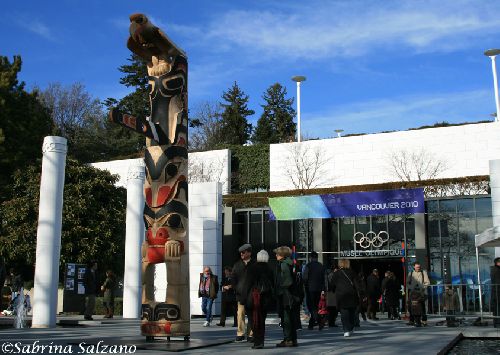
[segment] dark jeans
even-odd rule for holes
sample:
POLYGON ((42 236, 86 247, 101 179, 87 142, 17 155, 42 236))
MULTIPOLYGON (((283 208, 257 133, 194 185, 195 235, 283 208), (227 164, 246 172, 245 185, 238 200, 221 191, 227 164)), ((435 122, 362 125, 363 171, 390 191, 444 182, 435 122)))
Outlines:
POLYGON ((108 310, 106 311, 112 314, 114 313, 114 303, 115 305, 114 299, 110 299, 112 300, 104 301, 103 302, 103 306, 108 310))
POLYGON ((455 316, 456 312, 453 310, 447 310, 446 313, 446 322, 447 326, 451 326, 455 325, 456 321, 456 317, 455 316))
POLYGON ((365 307, 361 304, 357 306, 355 312, 355 322, 354 322, 355 327, 360 327, 360 323, 359 316, 361 314, 363 319, 366 320, 365 307))
POLYGON ((222 300, 221 303, 221 307, 220 324, 221 324, 225 325, 226 317, 229 310, 233 315, 233 326, 237 324, 237 305, 235 300, 222 300))
POLYGON ((342 308, 340 309, 341 319, 343 327, 344 332, 350 332, 354 329, 355 323, 356 308, 352 307, 350 308, 342 308))
POLYGON ((90 317, 94 314, 95 310, 96 295, 94 294, 90 294, 92 295, 86 295, 85 304, 85 311, 84 313, 85 317, 89 318, 90 317))
POLYGON ((321 294, 321 291, 308 291, 307 302, 307 306, 310 312, 309 327, 311 327, 317 324, 318 324, 318 306, 321 294))
POLYGON ((375 318, 377 310, 378 302, 379 297, 375 296, 369 296, 368 301, 368 307, 367 311, 368 315, 368 318, 375 318))
POLYGON ((387 313, 388 319, 395 318, 399 318, 398 306, 394 305, 388 305, 386 304, 387 313))
POLYGON ((332 327, 333 326, 335 325, 336 320, 338 312, 338 311, 336 307, 327 307, 328 309, 328 326, 332 327))
POLYGON ((495 299, 493 299, 491 304, 493 316, 497 318, 493 318, 493 326, 496 328, 500 328, 500 301, 499 299, 500 295, 495 299))
POLYGON ((288 306, 283 308, 283 318, 282 323, 284 338, 285 341, 290 341, 297 342, 297 330, 298 326, 296 320, 297 318, 294 312, 299 312, 299 308, 296 306, 290 307, 288 306))

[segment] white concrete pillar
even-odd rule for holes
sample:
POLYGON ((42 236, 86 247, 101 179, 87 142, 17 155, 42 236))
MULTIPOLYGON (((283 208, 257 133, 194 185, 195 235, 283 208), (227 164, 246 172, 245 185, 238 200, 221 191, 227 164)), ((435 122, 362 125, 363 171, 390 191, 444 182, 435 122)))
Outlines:
MULTIPOLYGON (((217 182, 206 182, 202 183, 191 183, 189 186, 189 256, 191 315, 202 315, 201 306, 201 298, 198 297, 198 291, 200 276, 204 266, 209 266, 218 277, 220 283, 222 279, 222 184, 217 182)), ((221 296, 219 291, 218 298, 215 300, 213 308, 213 315, 220 315, 220 302, 221 296)))
POLYGON ((142 290, 141 273, 141 247, 145 232, 144 222, 143 218, 144 202, 143 188, 145 176, 145 169, 144 165, 131 165, 128 170, 127 181, 127 205, 126 220, 125 255, 124 285, 123 302, 123 318, 139 318, 141 314, 141 294, 142 290))
MULTIPOLYGON (((492 208, 493 226, 500 226, 500 159, 496 160, 489 160, 490 183, 491 195, 492 208)), ((496 257, 500 257, 500 248, 495 248, 495 253, 496 257)), ((480 233, 484 231, 478 231, 480 233)))
POLYGON ((67 141, 64 137, 50 136, 44 138, 42 150, 43 154, 41 182, 40 187, 39 216, 38 222, 34 287, 33 311, 32 328, 47 328, 56 326, 56 318, 57 308, 60 252, 61 240, 62 218, 63 196, 67 147, 67 141))

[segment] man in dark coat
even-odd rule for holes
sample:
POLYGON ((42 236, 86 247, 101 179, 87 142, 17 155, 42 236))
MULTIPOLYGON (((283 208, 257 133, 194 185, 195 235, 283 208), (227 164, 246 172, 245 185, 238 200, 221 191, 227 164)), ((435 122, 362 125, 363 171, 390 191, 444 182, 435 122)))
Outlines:
MULTIPOLYGON (((232 286, 235 291, 237 304, 237 319, 238 323, 236 341, 240 342, 245 340, 245 334, 247 334, 247 341, 253 341, 252 333, 250 327, 245 328, 245 302, 246 304, 245 286, 247 274, 247 270, 250 265, 254 263, 252 256, 252 246, 249 244, 244 244, 239 248, 240 258, 233 266, 232 282, 232 286)), ((248 314, 248 320, 249 324, 252 324, 251 314, 248 314)))
POLYGON ((492 321, 495 328, 500 328, 500 269, 500 257, 494 258, 494 264, 491 268, 491 283, 492 287, 491 300, 491 307, 493 314, 496 318, 492 321))
POLYGON ((388 318, 393 320, 396 319, 400 319, 398 310, 399 300, 401 296, 399 283, 397 281, 394 273, 388 270, 387 275, 382 282, 382 290, 385 300, 385 304, 387 311, 388 318))
POLYGON ((224 269, 224 275, 222 279, 221 288, 222 295, 221 300, 221 308, 220 321, 217 326, 225 327, 225 323, 228 311, 232 311, 231 312, 234 318, 233 321, 233 327, 237 327, 237 314, 236 299, 234 290, 232 286, 232 267, 226 266, 224 269))
POLYGON ((275 281, 275 286, 278 308, 278 312, 281 316, 281 321, 284 337, 283 341, 276 345, 278 347, 294 347, 298 346, 297 339, 297 328, 298 330, 297 317, 293 313, 299 311, 300 299, 297 293, 296 284, 292 270, 293 263, 290 257, 292 253, 290 248, 286 246, 281 246, 274 250, 278 262, 276 266, 275 281))
POLYGON ((303 277, 304 282, 307 294, 306 298, 307 306, 311 315, 309 321, 308 329, 312 329, 318 322, 318 306, 322 290, 325 290, 324 280, 325 272, 323 265, 318 260, 318 252, 312 251, 310 257, 310 262, 306 266, 304 270, 303 277))
POLYGON ((376 316, 377 308, 377 304, 379 299, 381 295, 381 289, 378 270, 377 269, 373 269, 372 273, 368 276, 366 281, 367 283, 368 305, 368 309, 367 311, 369 319, 378 320, 376 316))
POLYGON ((84 320, 93 320, 92 316, 95 311, 95 303, 96 297, 98 290, 98 284, 96 272, 97 270, 97 262, 93 261, 88 263, 84 276, 85 299, 85 305, 84 320))

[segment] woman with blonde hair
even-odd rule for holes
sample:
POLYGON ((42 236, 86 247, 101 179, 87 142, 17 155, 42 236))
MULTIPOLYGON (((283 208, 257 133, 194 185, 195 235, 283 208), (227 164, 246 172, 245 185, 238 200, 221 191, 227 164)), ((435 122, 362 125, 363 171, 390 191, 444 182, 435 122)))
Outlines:
POLYGON ((357 275, 354 271, 350 269, 350 259, 341 259, 338 263, 339 269, 332 274, 331 281, 331 287, 334 291, 336 295, 337 306, 340 310, 342 323, 345 337, 350 337, 353 333, 355 322, 356 308, 359 303, 359 299, 364 297, 362 289, 357 275))

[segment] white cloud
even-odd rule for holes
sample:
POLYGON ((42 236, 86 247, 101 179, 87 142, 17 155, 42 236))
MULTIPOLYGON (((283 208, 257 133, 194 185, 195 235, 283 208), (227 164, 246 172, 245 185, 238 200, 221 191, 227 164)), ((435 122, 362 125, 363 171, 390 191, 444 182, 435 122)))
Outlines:
POLYGON ((203 31, 199 28, 178 26, 178 30, 186 37, 190 37, 198 43, 204 43, 214 51, 224 50, 230 48, 264 58, 309 59, 320 59, 361 56, 376 50, 408 50, 412 52, 445 52, 465 48, 471 45, 480 37, 494 36, 500 31, 500 3, 491 1, 449 0, 429 1, 351 1, 347 2, 315 1, 307 1, 306 5, 290 7, 283 6, 272 10, 232 10, 214 16, 203 31))
POLYGON ((335 107, 325 111, 312 113, 302 112, 302 125, 311 137, 325 137, 334 136, 333 129, 344 129, 346 133, 369 133, 412 128, 444 121, 451 123, 455 122, 467 122, 492 119, 486 107, 491 107, 494 112, 494 100, 492 91, 486 90, 466 91, 468 92, 437 93, 397 97, 390 99, 382 99, 351 103, 335 107))
POLYGON ((43 23, 37 20, 31 19, 27 20, 18 19, 17 24, 21 27, 42 37, 48 40, 54 41, 56 39, 55 38, 50 28, 43 23))

